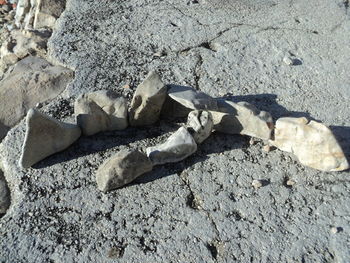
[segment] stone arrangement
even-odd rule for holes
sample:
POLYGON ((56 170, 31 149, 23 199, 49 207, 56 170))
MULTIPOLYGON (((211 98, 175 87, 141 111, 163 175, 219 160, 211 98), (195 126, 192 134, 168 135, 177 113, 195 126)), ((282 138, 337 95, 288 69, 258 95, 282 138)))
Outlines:
POLYGON ((137 150, 121 151, 102 164, 96 173, 96 179, 98 187, 101 191, 106 192, 123 186, 131 182, 139 176, 152 170, 153 166, 181 161, 196 152, 198 145, 208 138, 213 131, 221 132, 229 134, 242 134, 263 140, 266 144, 294 154, 302 164, 323 171, 340 171, 348 169, 349 165, 341 148, 329 128, 322 124, 314 121, 308 122, 307 118, 279 118, 274 125, 271 115, 267 112, 260 111, 250 104, 245 102, 234 103, 223 99, 215 99, 206 94, 187 87, 173 85, 169 86, 164 85, 157 72, 153 71, 148 74, 143 82, 137 87, 129 109, 125 99, 111 91, 98 91, 81 95, 76 99, 74 110, 77 124, 64 123, 47 116, 34 109, 28 111, 26 122, 27 128, 20 164, 23 168, 27 168, 55 153, 64 150, 82 135, 90 136, 99 132, 125 129, 128 125, 133 126, 145 126, 154 124, 159 118, 165 114, 164 109, 170 109, 168 115, 174 112, 176 116, 187 116, 187 123, 171 135, 164 143, 147 148, 145 153, 137 150))

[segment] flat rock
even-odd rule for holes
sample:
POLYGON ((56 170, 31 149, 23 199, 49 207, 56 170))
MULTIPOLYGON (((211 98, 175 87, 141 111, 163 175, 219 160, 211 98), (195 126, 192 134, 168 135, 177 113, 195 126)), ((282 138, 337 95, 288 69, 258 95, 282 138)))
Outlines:
POLYGON ((67 148, 79 138, 81 134, 80 128, 76 125, 62 122, 43 114, 34 109, 29 109, 26 120, 27 129, 22 149, 22 153, 19 164, 24 168, 27 168, 49 156, 57 152, 59 152, 67 148))
POLYGON ((0 107, 0 140, 5 136, 8 130, 19 122, 25 115, 29 109, 33 107, 38 103, 44 102, 53 99, 63 91, 74 76, 74 72, 66 68, 59 66, 54 66, 42 58, 34 57, 27 57, 16 64, 14 68, 0 83, 0 96, 1 100, 0 107))
POLYGON ((246 135, 258 138, 265 140, 269 140, 271 136, 271 132, 273 128, 273 123, 271 115, 267 112, 263 111, 259 111, 256 107, 246 102, 241 102, 235 103, 230 101, 218 100, 218 103, 220 112, 214 111, 210 111, 213 117, 214 125, 214 129, 220 132, 231 134, 239 134, 246 135))
POLYGON ((143 174, 152 170, 153 166, 151 162, 145 154, 135 150, 130 151, 124 150, 111 157, 100 166, 96 173, 96 179, 99 190, 106 192, 114 189, 119 188, 131 182, 139 176, 143 174))
POLYGON ((293 153, 303 165, 324 171, 341 171, 349 168, 349 164, 341 148, 331 130, 323 124, 312 120, 309 122, 305 117, 299 118, 284 117, 286 118, 281 118, 276 121, 275 130, 275 139, 270 141, 271 144, 281 150, 293 153))
POLYGON ((78 125, 80 126, 84 135, 92 135, 102 131, 123 130, 128 126, 127 111, 127 104, 125 99, 112 91, 103 90, 80 95, 75 101, 74 110, 78 125))
POLYGON ((154 165, 177 162, 182 160, 186 158, 192 154, 197 150, 197 145, 194 139, 185 127, 181 127, 173 134, 162 144, 151 147, 146 148, 147 155, 150 159, 154 165))
POLYGON ((196 110, 189 113, 187 122, 187 126, 197 144, 201 143, 206 139, 209 137, 212 132, 213 128, 213 121, 211 113, 207 111, 197 110, 196 110))
POLYGON ((131 126, 138 126, 151 125, 158 121, 163 104, 166 98, 167 87, 162 82, 158 73, 152 70, 146 77, 144 81, 138 86, 135 92, 131 103, 129 115, 129 121, 131 126))
POLYGON ((0 216, 5 213, 8 208, 10 204, 10 192, 8 188, 7 184, 3 175, 2 171, 0 169, 0 216))

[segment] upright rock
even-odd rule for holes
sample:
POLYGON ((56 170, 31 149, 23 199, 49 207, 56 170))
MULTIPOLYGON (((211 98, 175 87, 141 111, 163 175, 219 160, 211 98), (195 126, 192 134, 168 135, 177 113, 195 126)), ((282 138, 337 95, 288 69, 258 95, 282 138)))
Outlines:
POLYGON ((127 104, 124 98, 119 96, 112 91, 102 90, 103 91, 98 91, 81 95, 75 102, 74 110, 78 125, 81 127, 83 134, 89 136, 97 133, 103 131, 121 130, 125 129, 128 125, 127 114, 127 104))
POLYGON ((207 111, 200 110, 196 110, 191 112, 190 112, 188 116, 187 126, 197 144, 199 144, 209 137, 212 132, 213 128, 213 121, 211 113, 207 111))
POLYGON ((8 208, 10 204, 10 192, 7 185, 6 181, 1 170, 0 171, 0 216, 5 213, 8 208))
POLYGON ((146 148, 147 155, 150 159, 154 165, 176 162, 180 161, 186 158, 192 154, 197 150, 197 145, 194 139, 185 127, 181 127, 162 144, 151 147, 146 148))
POLYGON ((117 154, 113 156, 105 162, 100 166, 96 173, 96 179, 99 190, 106 192, 123 186, 131 182, 139 176, 143 174, 152 170, 153 166, 149 159, 148 159, 146 155, 136 150, 131 151, 122 151, 117 154))
POLYGON ((80 128, 76 125, 61 122, 55 119, 45 115, 34 109, 30 109, 28 112, 26 121, 27 129, 22 150, 22 154, 19 163, 23 168, 27 168, 49 156, 57 152, 60 152, 68 147, 80 137, 81 133, 80 128))
POLYGON ((278 119, 275 126, 275 138, 270 143, 281 150, 293 153, 299 160, 301 164, 323 171, 340 171, 349 169, 349 164, 341 148, 333 134, 329 128, 321 123, 314 121, 309 121, 305 118, 295 118, 287 117, 278 119))
POLYGON ((161 80, 157 72, 151 71, 146 77, 144 81, 138 86, 136 90, 133 98, 131 104, 129 115, 129 121, 131 126, 142 126, 151 125, 158 121, 161 110, 166 97, 167 88, 166 87, 161 80))

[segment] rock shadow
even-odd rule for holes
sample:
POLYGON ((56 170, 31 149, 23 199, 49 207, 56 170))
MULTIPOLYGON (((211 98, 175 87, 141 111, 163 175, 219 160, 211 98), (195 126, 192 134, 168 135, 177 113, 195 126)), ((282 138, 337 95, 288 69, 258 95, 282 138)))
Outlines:
POLYGON ((348 163, 350 163, 350 127, 344 126, 329 126, 329 127, 333 133, 342 149, 347 159, 348 163))

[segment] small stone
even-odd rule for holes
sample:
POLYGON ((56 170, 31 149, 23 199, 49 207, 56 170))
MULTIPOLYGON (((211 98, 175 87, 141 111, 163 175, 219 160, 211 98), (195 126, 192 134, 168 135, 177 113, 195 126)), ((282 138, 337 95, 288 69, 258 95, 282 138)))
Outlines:
POLYGON ((129 115, 129 121, 131 126, 142 126, 151 125, 158 121, 163 104, 166 98, 167 91, 166 87, 161 80, 157 72, 151 71, 146 77, 144 81, 138 86, 136 90, 133 98, 131 104, 129 115))
POLYGON ((331 227, 330 231, 331 231, 332 234, 335 234, 343 231, 343 228, 341 227, 333 227, 335 226, 331 227))
POLYGON ((118 153, 110 158, 99 167, 96 173, 96 179, 99 190, 106 192, 114 189, 119 188, 131 182, 139 176, 143 174, 152 170, 153 166, 151 162, 146 155, 136 150, 130 151, 122 151, 118 153))
POLYGON ((76 125, 62 122, 43 114, 34 109, 29 109, 26 120, 27 129, 22 150, 22 154, 19 163, 23 168, 27 168, 49 156, 57 152, 59 152, 67 148, 79 138, 81 134, 80 128, 76 125))
POLYGON ((252 186, 256 189, 258 189, 262 187, 263 185, 262 181, 260 180, 253 180, 252 182, 252 186))
POLYGON ((0 169, 0 216, 5 213, 8 208, 10 204, 10 192, 8 188, 7 183, 3 175, 3 173, 0 169))
POLYGON ((147 155, 150 159, 154 165, 176 162, 180 161, 186 158, 192 154, 197 150, 197 145, 194 139, 185 127, 181 127, 162 144, 151 147, 146 148, 147 155))
POLYGON ((89 136, 103 131, 122 130, 128 126, 127 113, 127 104, 125 99, 112 91, 102 90, 103 91, 98 91, 81 95, 75 100, 74 110, 78 125, 80 126, 84 135, 89 136))
POLYGON ((264 145, 262 149, 263 151, 267 153, 271 151, 271 146, 267 144, 268 145, 264 145))
POLYGON ((189 113, 187 123, 188 130, 190 131, 196 143, 199 144, 209 137, 212 132, 213 128, 213 122, 212 117, 210 112, 206 111, 198 110, 196 110, 189 113))
POLYGON ((249 141, 249 143, 250 145, 254 145, 256 142, 255 138, 251 137, 249 141))
POLYGON ((293 153, 302 164, 322 171, 341 171, 349 169, 349 164, 342 149, 330 129, 321 123, 314 121, 309 121, 305 118, 292 118, 288 117, 278 119, 276 123, 274 140, 269 143, 281 150, 293 153))
POLYGON ((283 58, 283 62, 287 65, 293 65, 293 60, 289 57, 287 56, 283 58))
POLYGON ((291 179, 289 179, 286 181, 286 185, 289 186, 293 186, 297 183, 293 180, 291 179))

